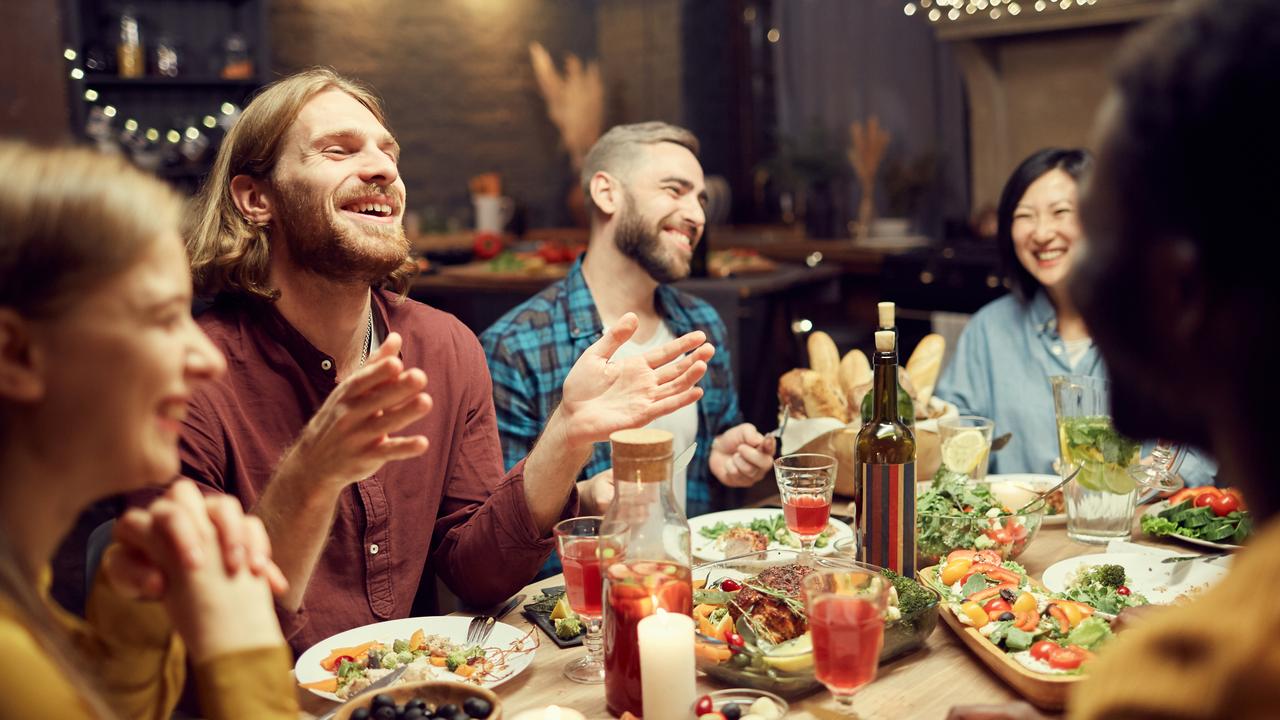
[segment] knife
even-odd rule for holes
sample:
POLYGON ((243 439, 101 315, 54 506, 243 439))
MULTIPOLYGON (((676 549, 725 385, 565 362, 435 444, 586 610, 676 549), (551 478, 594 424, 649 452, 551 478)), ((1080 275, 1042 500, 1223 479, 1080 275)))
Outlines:
MULTIPOLYGON (((385 688, 396 682, 407 670, 409 665, 402 665, 365 688, 357 698, 361 697, 385 688)), ((346 701, 342 701, 340 705, 329 712, 319 717, 318 720, 332 720, 336 715, 339 710, 346 706, 349 702, 353 702, 356 698, 353 698, 346 701)))
POLYGON ((679 454, 673 462, 673 474, 677 473, 686 469, 692 459, 698 444, 694 442, 679 454))

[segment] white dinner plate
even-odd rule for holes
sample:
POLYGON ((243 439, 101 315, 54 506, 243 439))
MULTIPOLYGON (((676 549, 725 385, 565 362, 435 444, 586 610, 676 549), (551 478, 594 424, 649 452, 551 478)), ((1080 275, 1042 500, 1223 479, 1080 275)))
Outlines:
MULTIPOLYGON (((723 522, 729 525, 738 524, 747 525, 754 520, 781 517, 784 512, 780 509, 759 508, 730 510, 703 515, 688 519, 691 532, 692 555, 701 561, 716 561, 725 559, 725 554, 714 539, 707 538, 700 533, 701 529, 723 522)), ((840 539, 853 537, 854 533, 848 524, 832 518, 829 522, 834 531, 829 537, 826 546, 822 548, 815 548, 815 555, 827 555, 833 553, 835 543, 840 539)), ((790 546, 771 540, 767 550, 786 549, 799 549, 799 545, 790 546)))
POLYGON ((1063 592, 1081 567, 1115 564, 1125 567, 1128 586, 1133 592, 1142 594, 1154 604, 1169 604, 1186 595, 1200 593, 1226 576, 1227 570, 1222 561, 1211 562, 1191 561, 1163 563, 1166 554, 1126 553, 1100 553, 1069 558, 1054 564, 1044 572, 1043 583, 1052 592, 1063 592))
MULTIPOLYGON (((1162 539, 1171 539, 1198 546, 1225 551, 1240 549, 1243 546, 1227 543, 1222 543, 1210 541, 1198 538, 1194 538, 1176 534, 1153 536, 1162 539)), ((1152 504, 1144 511, 1143 516, 1157 514, 1169 508, 1169 504, 1167 500, 1163 500, 1152 504)))
MULTIPOLYGON (((472 617, 460 616, 429 616, 386 621, 356 628, 336 634, 312 646, 297 659, 294 670, 297 682, 303 684, 321 681, 331 677, 335 674, 324 669, 320 663, 335 648, 353 646, 372 641, 378 641, 390 646, 397 639, 407 640, 419 628, 427 635, 442 635, 461 645, 465 640, 472 617)), ((538 642, 526 632, 498 621, 484 645, 491 659, 495 650, 532 650, 538 642)), ((524 671, 532 662, 534 653, 530 652, 508 652, 493 671, 493 676, 477 684, 487 688, 495 687, 524 671)), ((438 680, 464 681, 461 677, 442 667, 431 667, 438 680)), ((342 702, 335 694, 311 689, 314 694, 332 700, 342 702)))
MULTIPOLYGON (((1060 476, 1049 474, 1012 473, 1008 474, 989 474, 984 481, 991 485, 992 492, 999 500, 1015 510, 1022 507, 1039 493, 1052 487, 1061 481, 1060 476)), ((1047 526, 1066 524, 1065 508, 1063 512, 1045 515, 1041 524, 1047 526)))

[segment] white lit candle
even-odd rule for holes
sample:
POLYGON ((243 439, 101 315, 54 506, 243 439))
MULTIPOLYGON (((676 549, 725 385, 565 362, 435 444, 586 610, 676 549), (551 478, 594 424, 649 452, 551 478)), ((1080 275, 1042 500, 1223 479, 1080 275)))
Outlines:
POLYGON ((689 716, 696 696, 696 677, 694 647, 694 620, 687 615, 665 612, 659 609, 657 613, 641 620, 637 626, 641 668, 642 699, 645 718, 679 718, 689 716))
POLYGON ((544 708, 524 711, 511 720, 585 720, 585 716, 581 713, 575 710, 554 705, 544 708))

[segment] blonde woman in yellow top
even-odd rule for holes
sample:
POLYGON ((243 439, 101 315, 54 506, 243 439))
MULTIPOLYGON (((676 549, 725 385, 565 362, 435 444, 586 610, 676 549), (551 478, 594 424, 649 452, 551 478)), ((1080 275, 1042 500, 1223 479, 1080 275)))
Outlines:
POLYGON ((0 675, 0 717, 168 718, 181 692, 190 658, 205 715, 211 718, 297 718, 296 697, 288 671, 289 657, 272 607, 271 594, 284 588, 260 523, 231 501, 204 498, 189 482, 176 483, 162 498, 121 518, 89 598, 86 622, 65 612, 49 599, 49 559, 83 507, 104 496, 169 483, 177 474, 179 425, 192 389, 221 375, 226 363, 190 318, 191 280, 178 229, 182 203, 167 187, 117 159, 75 149, 42 150, 0 141, 0 652, 7 668, 0 675))

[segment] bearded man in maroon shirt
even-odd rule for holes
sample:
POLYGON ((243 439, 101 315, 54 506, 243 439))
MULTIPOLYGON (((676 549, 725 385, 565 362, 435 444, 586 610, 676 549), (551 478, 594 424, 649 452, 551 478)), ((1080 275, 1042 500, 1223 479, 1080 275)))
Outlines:
POLYGON ((549 529, 577 512, 575 481, 593 446, 618 429, 641 426, 699 398, 698 382, 713 351, 701 333, 691 333, 641 358, 612 363, 608 360, 636 329, 635 316, 620 322, 581 357, 564 383, 564 399, 526 460, 504 473, 486 358, 475 336, 454 317, 403 297, 412 268, 402 225, 406 189, 397 169, 399 149, 373 92, 328 70, 312 69, 276 82, 251 102, 225 139, 188 224, 188 243, 198 292, 217 299, 198 321, 228 359, 228 373, 192 397, 182 433, 183 472, 210 490, 234 494, 268 527, 277 563, 292 586, 278 601, 281 623, 295 652, 343 629, 411 615, 414 605, 433 611, 435 575, 465 602, 481 605, 499 601, 531 580, 554 546, 549 529))

